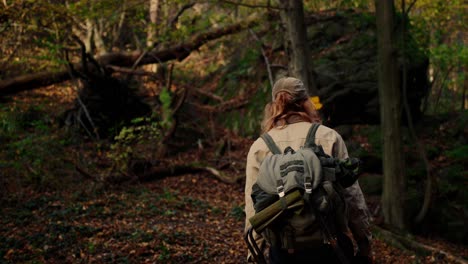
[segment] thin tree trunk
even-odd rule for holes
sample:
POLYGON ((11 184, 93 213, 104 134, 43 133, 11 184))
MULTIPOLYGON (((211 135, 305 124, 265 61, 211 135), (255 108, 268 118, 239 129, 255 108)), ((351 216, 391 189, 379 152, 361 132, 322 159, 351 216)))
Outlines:
POLYGON ((103 36, 104 22, 102 19, 97 20, 99 21, 95 21, 94 26, 94 33, 93 37, 95 46, 96 48, 97 54, 102 55, 108 52, 104 41, 102 37, 103 36))
POLYGON ((461 111, 465 111, 463 110, 467 109, 467 101, 466 92, 468 84, 468 80, 467 71, 463 71, 465 72, 464 75, 463 89, 462 96, 461 107, 461 111))
POLYGON ((90 20, 92 19, 86 19, 86 34, 83 34, 84 39, 82 39, 82 40, 85 45, 86 52, 90 53, 91 54, 93 53, 92 48, 94 27, 94 23, 90 20))
POLYGON ((381 128, 383 139, 383 165, 384 177, 383 184, 382 205, 385 223, 395 228, 402 229, 406 229, 406 223, 404 210, 405 194, 405 175, 403 159, 401 124, 401 94, 399 83, 395 45, 394 30, 394 5, 393 0, 375 0, 376 6, 378 50, 378 79, 381 119, 381 128))
MULTIPOLYGON (((154 47, 159 33, 158 28, 160 27, 160 23, 157 23, 161 20, 159 19, 160 5, 160 1, 158 0, 150 0, 150 5, 149 14, 150 22, 148 26, 146 48, 150 49, 154 47)), ((150 64, 144 66, 144 69, 149 72, 157 72, 158 66, 158 64, 150 64)))
POLYGON ((149 11, 150 23, 148 27, 147 38, 147 47, 152 47, 154 44, 158 34, 157 28, 158 24, 159 4, 159 0, 150 0, 150 9, 149 11))
POLYGON ((310 95, 316 95, 318 94, 316 85, 313 74, 313 70, 311 59, 309 55, 309 49, 307 43, 307 33, 304 18, 303 0, 278 0, 282 9, 280 13, 282 22, 285 28, 286 35, 285 38, 285 48, 289 58, 289 74, 299 79, 301 79, 308 88, 310 95))
POLYGON ((128 1, 124 0, 122 4, 122 5, 119 21, 117 25, 113 27, 112 34, 112 41, 109 43, 118 43, 121 35, 122 33, 122 29, 126 20, 127 12, 127 2, 128 1))

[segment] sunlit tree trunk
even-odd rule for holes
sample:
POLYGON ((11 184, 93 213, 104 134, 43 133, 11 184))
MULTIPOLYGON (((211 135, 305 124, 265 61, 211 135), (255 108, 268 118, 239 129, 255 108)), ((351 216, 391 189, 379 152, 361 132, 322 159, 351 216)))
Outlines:
POLYGON ((401 122, 402 106, 395 45, 394 17, 395 17, 393 0, 375 0, 376 6, 378 50, 378 79, 380 106, 381 128, 383 140, 383 167, 384 177, 383 184, 382 205, 385 222, 394 228, 404 230, 406 227, 404 208, 405 192, 405 175, 403 158, 401 128, 401 122))
POLYGON ((147 38, 147 47, 152 47, 154 44, 157 37, 157 33, 159 6, 159 0, 150 0, 150 6, 149 13, 150 23, 148 27, 147 38))
POLYGON ((314 78, 312 69, 312 63, 310 59, 307 38, 307 33, 304 18, 304 9, 302 0, 278 0, 282 9, 280 13, 282 22, 285 28, 285 49, 289 58, 288 69, 289 67, 289 74, 299 79, 301 79, 308 88, 311 95, 317 95, 317 89, 314 78))
POLYGON ((104 33, 103 31, 105 22, 101 19, 96 20, 98 21, 94 21, 93 25, 94 31, 93 37, 94 41, 94 46, 95 44, 97 54, 100 55, 107 53, 107 48, 103 38, 104 33))
POLYGON ((83 34, 82 41, 84 42, 85 46, 86 52, 92 53, 94 51, 92 50, 93 46, 92 44, 93 38, 93 24, 91 20, 92 19, 86 19, 86 32, 87 33, 83 34))
MULTIPOLYGON (((158 34, 158 30, 157 30, 160 26, 158 23, 159 18, 160 6, 160 1, 158 0, 150 0, 149 17, 150 20, 149 23, 147 31, 147 40, 146 45, 147 49, 150 49, 154 47, 158 34)), ((152 72, 156 72, 157 70, 157 64, 149 64, 144 67, 146 71, 152 72)))

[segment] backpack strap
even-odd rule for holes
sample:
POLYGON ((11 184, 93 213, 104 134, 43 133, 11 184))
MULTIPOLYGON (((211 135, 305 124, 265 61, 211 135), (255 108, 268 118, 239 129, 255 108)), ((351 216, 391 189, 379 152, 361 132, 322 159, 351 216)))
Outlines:
POLYGON ((317 130, 320 125, 319 123, 312 123, 312 125, 309 130, 307 135, 306 140, 304 144, 305 147, 311 147, 315 145, 315 135, 317 130))
POLYGON ((261 135, 261 137, 265 142, 269 149, 273 154, 280 154, 282 153, 278 146, 277 146, 272 138, 268 133, 265 133, 261 135))

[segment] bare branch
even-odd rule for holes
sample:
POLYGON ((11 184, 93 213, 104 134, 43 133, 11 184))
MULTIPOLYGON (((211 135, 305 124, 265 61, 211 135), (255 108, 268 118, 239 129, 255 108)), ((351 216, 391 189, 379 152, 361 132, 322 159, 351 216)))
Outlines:
POLYGON ((263 48, 264 45, 263 44, 259 38, 252 29, 249 29, 249 31, 252 35, 256 41, 260 43, 260 47, 262 55, 265 61, 267 68, 268 75, 271 87, 273 87, 274 83, 271 68, 268 57, 267 57, 264 49, 263 48))
POLYGON ((197 3, 188 3, 190 4, 185 4, 177 13, 171 20, 169 24, 170 29, 171 28, 174 28, 176 23, 177 23, 178 19, 183 13, 186 10, 194 6, 197 3))
POLYGON ((107 68, 115 72, 116 72, 133 75, 148 76, 154 76, 154 72, 150 72, 142 70, 138 70, 124 67, 121 67, 110 65, 105 68, 107 68))
POLYGON ((194 89, 195 92, 208 97, 208 98, 213 99, 219 102, 223 102, 224 100, 223 98, 217 95, 201 89, 194 89))
POLYGON ((249 101, 248 96, 244 95, 243 95, 236 97, 227 101, 225 101, 215 106, 202 105, 194 104, 193 105, 199 109, 199 110, 211 113, 215 113, 231 111, 237 109, 241 108, 246 105, 249 101))
POLYGON ((409 14, 410 11, 415 4, 416 4, 417 0, 415 0, 411 3, 410 4, 406 10, 402 10, 405 12, 403 13, 409 14))

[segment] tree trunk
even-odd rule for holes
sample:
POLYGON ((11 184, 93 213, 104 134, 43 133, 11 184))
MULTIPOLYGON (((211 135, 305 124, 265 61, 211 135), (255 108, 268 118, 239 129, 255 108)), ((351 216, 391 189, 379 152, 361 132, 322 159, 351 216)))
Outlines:
POLYGON ((149 11, 150 23, 148 27, 147 38, 147 47, 151 48, 154 44, 158 34, 157 30, 158 24, 159 3, 159 0, 150 0, 150 9, 149 11))
POLYGON ((96 48, 96 51, 98 55, 102 55, 107 53, 107 48, 103 39, 104 31, 103 33, 104 26, 104 22, 102 19, 98 19, 98 20, 94 22, 94 28, 93 32, 94 32, 93 36, 94 44, 96 48))
POLYGON ((93 44, 92 46, 93 40, 94 24, 90 18, 86 19, 86 33, 82 35, 82 37, 81 39, 85 45, 86 52, 90 53, 91 55, 93 52, 93 44))
MULTIPOLYGON (((149 49, 153 48, 156 42, 158 35, 158 29, 160 26, 158 22, 159 22, 160 2, 159 0, 150 0, 150 5, 149 14, 150 22, 148 26, 146 47, 149 49)), ((149 72, 157 72, 158 66, 158 64, 150 64, 144 66, 144 69, 149 72)))
POLYGON ((285 29, 286 35, 284 38, 286 52, 289 58, 289 73, 290 75, 302 80, 308 88, 310 95, 318 95, 317 88, 313 74, 313 68, 310 60, 309 51, 307 43, 307 34, 304 16, 303 4, 302 0, 278 0, 282 9, 280 13, 282 22, 285 29))
POLYGON ((385 222, 392 227, 400 229, 406 229, 406 224, 404 210, 405 188, 405 175, 403 159, 401 128, 401 114, 402 106, 396 55, 394 29, 394 7, 393 0, 375 0, 376 6, 378 50, 378 81, 380 106, 381 128, 383 140, 383 167, 384 177, 383 184, 382 205, 385 222))

